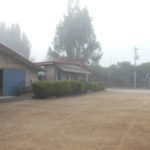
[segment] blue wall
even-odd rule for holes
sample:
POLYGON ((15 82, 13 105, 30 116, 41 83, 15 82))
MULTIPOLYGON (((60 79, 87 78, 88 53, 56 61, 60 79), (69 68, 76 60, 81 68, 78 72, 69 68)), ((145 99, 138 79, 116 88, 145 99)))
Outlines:
POLYGON ((7 69, 3 69, 3 96, 7 96, 16 95, 17 93, 17 87, 23 85, 25 82, 25 70, 20 69, 6 68, 7 69))

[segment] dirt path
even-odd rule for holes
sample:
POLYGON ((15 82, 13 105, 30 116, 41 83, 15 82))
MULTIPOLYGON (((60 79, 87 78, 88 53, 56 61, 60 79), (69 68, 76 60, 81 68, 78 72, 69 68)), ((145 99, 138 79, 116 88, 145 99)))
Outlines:
POLYGON ((88 94, 80 96, 60 98, 61 99, 43 100, 30 100, 18 102, 0 104, 0 150, 150 150, 150 96, 149 92, 131 92, 131 90, 114 90, 110 89, 104 92, 88 94))

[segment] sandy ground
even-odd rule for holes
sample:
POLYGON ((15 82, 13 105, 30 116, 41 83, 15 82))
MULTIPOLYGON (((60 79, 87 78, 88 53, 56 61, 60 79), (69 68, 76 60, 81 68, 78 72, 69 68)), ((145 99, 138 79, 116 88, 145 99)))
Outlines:
POLYGON ((120 90, 109 90, 99 93, 92 93, 80 96, 69 97, 47 100, 30 100, 18 102, 6 103, 0 104, 0 150, 150 150, 150 92, 135 92, 120 90))

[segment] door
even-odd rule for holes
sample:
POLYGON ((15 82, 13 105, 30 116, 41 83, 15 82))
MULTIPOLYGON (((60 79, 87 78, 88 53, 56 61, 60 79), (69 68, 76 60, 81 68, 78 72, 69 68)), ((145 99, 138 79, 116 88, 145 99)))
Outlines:
POLYGON ((2 93, 3 89, 3 71, 4 70, 0 69, 0 96, 4 95, 3 94, 3 91, 2 93))

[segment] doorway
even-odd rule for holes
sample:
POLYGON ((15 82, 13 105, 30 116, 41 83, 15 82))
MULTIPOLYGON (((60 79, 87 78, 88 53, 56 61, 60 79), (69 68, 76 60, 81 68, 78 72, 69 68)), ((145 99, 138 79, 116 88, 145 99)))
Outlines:
POLYGON ((4 95, 3 94, 3 71, 4 70, 0 69, 0 96, 4 95))

